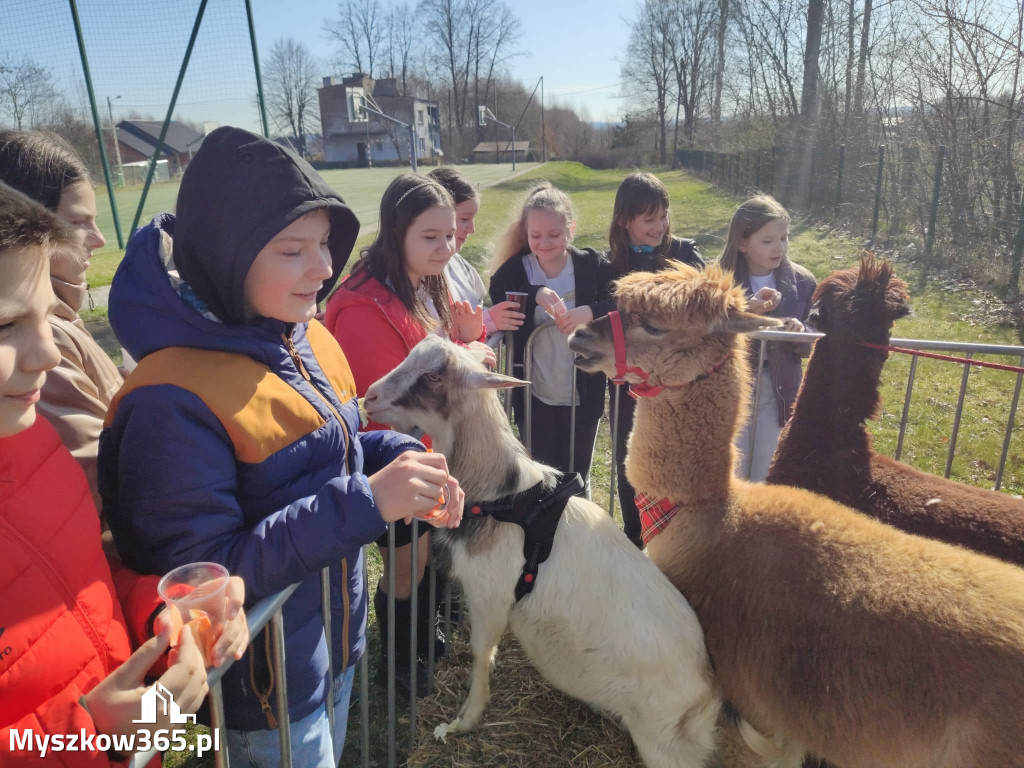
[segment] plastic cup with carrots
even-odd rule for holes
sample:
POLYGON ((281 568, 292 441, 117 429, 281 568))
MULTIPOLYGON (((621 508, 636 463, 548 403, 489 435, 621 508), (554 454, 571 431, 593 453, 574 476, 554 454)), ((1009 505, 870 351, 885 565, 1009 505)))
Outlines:
MULTIPOLYGON (((197 562, 178 567, 163 576, 157 586, 159 597, 168 605, 176 608, 183 624, 190 627, 194 638, 202 653, 207 666, 211 665, 213 647, 224 623, 227 598, 226 591, 229 573, 221 564, 206 562, 197 562)), ((176 647, 180 638, 181 627, 177 626, 172 629, 171 644, 176 647)))
MULTIPOLYGON (((415 515, 418 519, 426 521, 432 521, 443 515, 447 508, 448 502, 446 490, 442 488, 442 492, 438 499, 438 504, 424 515, 415 515)), ((427 448, 428 454, 433 452, 431 448, 427 448)))

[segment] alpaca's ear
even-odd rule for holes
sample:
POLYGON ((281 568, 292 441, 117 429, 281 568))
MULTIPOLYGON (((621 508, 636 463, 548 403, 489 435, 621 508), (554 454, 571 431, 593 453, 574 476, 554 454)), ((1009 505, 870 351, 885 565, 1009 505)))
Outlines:
POLYGON ((738 310, 730 310, 726 319, 714 323, 709 330, 710 333, 726 334, 730 335, 750 333, 761 330, 781 327, 784 323, 774 318, 738 310))
POLYGON ((529 382, 512 377, 497 373, 488 371, 483 372, 475 371, 467 378, 467 384, 474 389, 494 389, 511 388, 523 386, 527 386, 529 382))

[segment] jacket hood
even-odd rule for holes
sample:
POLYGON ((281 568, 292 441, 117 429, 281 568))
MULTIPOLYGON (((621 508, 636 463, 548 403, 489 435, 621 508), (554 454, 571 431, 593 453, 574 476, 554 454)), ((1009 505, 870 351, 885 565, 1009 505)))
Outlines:
POLYGON ((181 276, 216 316, 228 324, 244 323, 244 280, 259 251, 284 228, 308 212, 324 208, 330 216, 331 231, 328 243, 334 272, 318 293, 318 301, 325 298, 344 269, 358 234, 359 223, 354 213, 307 162, 290 150, 253 133, 234 127, 221 127, 208 135, 185 170, 177 197, 173 257, 181 276))
POLYGON ((287 354, 279 336, 291 332, 294 341, 306 332, 303 323, 292 328, 282 321, 259 317, 247 323, 225 323, 213 318, 194 302, 188 303, 170 282, 167 266, 171 259, 177 221, 173 214, 159 214, 150 224, 136 232, 129 241, 125 256, 116 272, 110 289, 108 317, 119 342, 137 362, 150 353, 166 347, 188 347, 242 353, 269 364, 277 354, 287 354))

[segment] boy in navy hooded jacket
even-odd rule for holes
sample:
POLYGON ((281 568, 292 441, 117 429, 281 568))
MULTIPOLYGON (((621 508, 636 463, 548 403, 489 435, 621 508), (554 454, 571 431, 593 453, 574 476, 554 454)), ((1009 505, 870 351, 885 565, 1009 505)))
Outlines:
MULTIPOLYGON (((445 487, 452 502, 442 524, 458 525, 464 497, 440 455, 424 453, 419 442, 389 430, 360 434, 354 380, 340 347, 312 315, 343 269, 359 230, 357 217, 311 167, 291 151, 242 129, 223 127, 208 135, 183 176, 175 215, 163 214, 133 236, 110 289, 109 317, 118 339, 138 364, 111 405, 100 444, 99 473, 104 506, 121 558, 136 570, 158 574, 192 561, 215 561, 244 578, 249 601, 259 600, 297 582, 300 586, 283 607, 289 716, 295 766, 336 766, 341 754, 355 662, 365 650, 366 598, 361 547, 385 533, 388 522, 430 512, 445 487), (331 675, 321 612, 321 569, 330 566, 334 669, 331 675), (324 703, 334 695, 336 726, 331 734, 324 703)), ((224 678, 225 711, 232 765, 277 764, 279 744, 275 684, 265 632, 224 678)))

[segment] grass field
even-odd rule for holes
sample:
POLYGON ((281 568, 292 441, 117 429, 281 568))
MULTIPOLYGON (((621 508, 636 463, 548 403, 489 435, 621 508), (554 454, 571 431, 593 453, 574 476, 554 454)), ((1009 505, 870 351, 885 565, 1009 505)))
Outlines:
MULTIPOLYGON (((376 223, 381 196, 388 183, 399 174, 409 170, 406 166, 368 169, 329 170, 321 172, 324 177, 354 211, 363 226, 376 223)), ((108 286, 124 251, 118 248, 110 201, 105 187, 101 186, 97 188, 97 223, 107 241, 107 246, 94 255, 88 277, 91 287, 108 286)), ((144 225, 155 215, 162 212, 173 212, 180 183, 176 182, 153 184, 148 193, 140 227, 144 225)), ((126 242, 141 197, 142 186, 133 186, 115 190, 121 229, 126 242)), ((459 167, 460 171, 475 184, 486 186, 512 175, 511 164, 501 164, 472 164, 459 167)), ((538 163, 518 163, 516 173, 536 167, 538 163)))
MULTIPOLYGON (((463 254, 483 271, 489 246, 514 214, 523 191, 538 178, 546 178, 570 194, 578 210, 577 239, 578 245, 605 248, 615 190, 625 171, 595 171, 574 163, 549 163, 546 167, 488 189, 483 194, 476 235, 467 243, 463 254)), ((976 323, 976 305, 983 297, 968 291, 951 291, 947 284, 913 264, 896 263, 897 273, 911 284, 915 314, 896 323, 897 336, 1010 344, 1020 344, 1019 330, 1005 326, 989 326, 976 323)), ((969 377, 968 393, 952 474, 956 480, 983 487, 992 487, 1015 378, 1011 373, 974 369, 969 377)), ((923 359, 919 362, 903 460, 932 473, 943 474, 949 443, 949 437, 962 371, 959 365, 923 359)), ((717 257, 737 200, 679 172, 659 172, 671 195, 673 231, 696 239, 706 259, 717 257)), ((859 239, 824 231, 797 220, 794 224, 790 256, 821 278, 835 269, 853 265, 859 257, 859 239)), ((883 376, 883 408, 879 419, 871 424, 878 450, 891 454, 895 448, 909 360, 898 355, 888 362, 883 376)), ((371 683, 371 765, 386 765, 385 694, 371 683)), ((1024 492, 1024 442, 1019 427, 1013 432, 1003 488, 1017 494, 1024 492)), ((593 473, 594 500, 607 506, 610 451, 607 430, 602 427, 593 473)), ((358 706, 354 704, 349 719, 349 736, 341 766, 351 768, 359 765, 359 735, 358 706)), ((371 591, 380 573, 380 562, 376 547, 368 547, 371 591)), ((371 675, 377 660, 376 628, 370 626, 371 675)), ((89 315, 90 326, 101 332, 106 313, 99 311, 89 315)), ((406 754, 408 726, 400 722, 400 754, 406 754)), ((199 765, 172 754, 166 765, 199 765)), ((370 242, 370 234, 360 238, 360 245, 370 242)), ((400 718, 406 710, 399 701, 400 718)))

